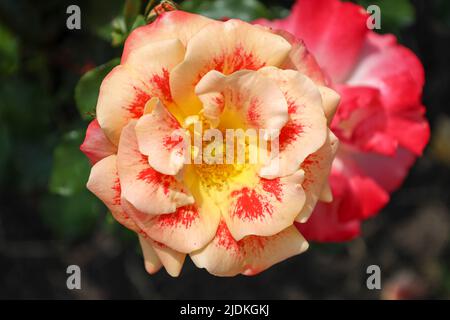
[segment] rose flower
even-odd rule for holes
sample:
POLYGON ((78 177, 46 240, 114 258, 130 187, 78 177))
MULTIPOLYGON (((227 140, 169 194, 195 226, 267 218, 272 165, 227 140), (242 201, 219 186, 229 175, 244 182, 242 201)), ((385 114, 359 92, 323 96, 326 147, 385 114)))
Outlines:
MULTIPOLYGON (((319 67, 301 42, 289 34, 235 20, 223 22, 180 11, 162 13, 153 23, 136 29, 126 41, 120 65, 114 68, 102 82, 96 109, 96 118, 89 126, 81 149, 90 159, 93 164, 87 187, 109 207, 116 220, 139 235, 147 271, 153 274, 163 266, 171 276, 178 276, 186 257, 188 253, 195 265, 219 276, 254 275, 287 258, 305 251, 309 246, 293 223, 306 222, 318 200, 331 201, 331 195, 327 180, 338 143, 329 126, 340 97, 329 88, 319 67), (202 161, 194 161, 209 149, 212 140, 204 136, 199 147, 189 145, 198 134, 192 126, 225 135, 230 130, 267 130, 256 149, 266 141, 271 151, 278 150, 264 161, 237 163, 211 163, 208 157, 202 161)), ((253 146, 244 138, 245 158, 253 146)), ((211 153, 217 157, 220 148, 211 153)))
POLYGON ((379 212, 389 201, 389 194, 400 186, 416 158, 421 155, 429 139, 429 126, 424 116, 425 109, 421 102, 424 79, 424 71, 421 63, 414 53, 397 43, 394 35, 379 35, 368 28, 368 16, 364 8, 352 3, 335 0, 297 0, 288 18, 274 21, 258 20, 254 23, 288 31, 305 42, 306 47, 316 58, 326 77, 326 83, 340 94, 341 100, 331 126, 333 132, 341 142, 330 177, 333 199, 331 203, 319 204, 308 222, 297 226, 306 239, 318 241, 342 241, 349 240, 359 235, 361 222, 379 212))

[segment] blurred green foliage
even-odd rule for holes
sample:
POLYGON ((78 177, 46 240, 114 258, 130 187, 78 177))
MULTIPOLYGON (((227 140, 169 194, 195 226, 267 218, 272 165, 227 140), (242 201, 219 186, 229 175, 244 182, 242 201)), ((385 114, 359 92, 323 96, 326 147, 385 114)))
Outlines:
POLYGON ((229 0, 225 1, 221 0, 191 0, 181 2, 181 9, 187 11, 201 14, 214 19, 231 18, 235 18, 247 21, 251 21, 260 18, 274 19, 281 18, 288 15, 289 11, 288 9, 275 5, 269 8, 259 1, 257 0, 229 0))
POLYGON ((78 150, 83 140, 84 134, 83 130, 73 130, 64 135, 54 150, 53 161, 53 167, 49 186, 50 192, 61 196, 65 196, 69 197, 79 193, 85 189, 86 178, 89 174, 90 170, 90 166, 85 156, 78 150))
POLYGON ((79 111, 82 118, 86 120, 92 119, 95 115, 95 107, 97 102, 99 91, 100 86, 102 81, 109 72, 116 66, 120 63, 120 58, 114 58, 114 59, 87 72, 82 76, 77 85, 75 89, 75 101, 79 111))
POLYGON ((143 15, 143 2, 140 0, 125 0, 122 11, 115 16, 112 20, 107 23, 100 26, 97 30, 97 34, 109 42, 116 47, 123 45, 124 41, 128 36, 131 31, 140 26, 145 25, 146 21, 143 15))
POLYGON ((0 24, 0 43, 2 44, 0 47, 0 72, 3 74, 11 74, 16 70, 18 62, 18 46, 17 41, 13 35, 6 28, 0 24))

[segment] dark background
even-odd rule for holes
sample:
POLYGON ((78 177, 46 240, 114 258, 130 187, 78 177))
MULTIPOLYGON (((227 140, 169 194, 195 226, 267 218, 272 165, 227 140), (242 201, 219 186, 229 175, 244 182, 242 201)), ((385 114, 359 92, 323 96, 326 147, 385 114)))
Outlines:
MULTIPOLYGON (((84 72, 113 58, 120 56, 122 1, 0 0, 0 298, 62 299, 123 298, 153 299, 176 298, 266 298, 283 299, 316 298, 320 299, 339 298, 379 299, 389 296, 395 287, 404 286, 401 297, 450 299, 450 217, 449 213, 450 161, 450 67, 450 2, 445 0, 423 1, 359 1, 382 4, 382 33, 395 32, 403 44, 416 52, 425 66, 427 81, 423 98, 432 130, 432 139, 422 158, 418 160, 401 189, 393 195, 390 203, 378 216, 364 223, 362 238, 343 244, 313 244, 307 253, 287 260, 255 277, 216 278, 197 268, 187 259, 180 277, 174 280, 163 271, 153 276, 146 275, 135 237, 112 221, 103 205, 84 189, 90 167, 78 149, 90 115, 77 110, 73 90, 84 72), (369 291, 366 286, 366 267, 372 264, 380 265, 382 272, 382 291, 369 291), (69 291, 66 287, 66 267, 72 264, 80 265, 82 272, 82 290, 69 291), (82 14, 82 30, 67 30, 66 25, 66 7, 71 4, 79 4, 82 14), (113 18, 115 27, 111 28, 113 18)), ((229 15, 250 19, 261 15, 269 17, 284 16, 293 1, 263 1, 265 6, 255 5, 255 1, 224 0, 191 4, 191 9, 211 15, 229 15), (216 2, 226 3, 227 12, 216 2)))

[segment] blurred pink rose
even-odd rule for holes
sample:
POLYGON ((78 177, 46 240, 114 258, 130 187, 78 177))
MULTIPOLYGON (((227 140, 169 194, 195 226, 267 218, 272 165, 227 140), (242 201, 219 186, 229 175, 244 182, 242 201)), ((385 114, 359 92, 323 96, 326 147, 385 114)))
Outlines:
POLYGON ((425 109, 421 102, 422 91, 424 83, 424 71, 421 63, 414 53, 397 43, 394 35, 379 35, 367 28, 366 23, 368 16, 364 8, 354 4, 337 0, 297 0, 289 16, 285 19, 273 21, 259 20, 255 23, 287 31, 304 41, 308 49, 314 56, 324 72, 327 84, 340 93, 342 99, 331 127, 341 142, 338 154, 333 164, 330 180, 334 201, 328 204, 319 203, 311 217, 305 224, 297 224, 298 228, 307 239, 318 241, 343 241, 351 239, 359 235, 361 222, 379 212, 389 202, 389 194, 400 186, 417 156, 421 155, 429 139, 429 126, 424 116, 425 109))

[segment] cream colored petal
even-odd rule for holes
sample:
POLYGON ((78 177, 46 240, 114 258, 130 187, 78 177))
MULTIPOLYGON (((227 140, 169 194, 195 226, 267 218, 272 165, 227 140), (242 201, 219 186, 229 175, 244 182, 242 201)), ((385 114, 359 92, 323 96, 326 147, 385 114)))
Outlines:
POLYGON ((128 201, 123 200, 123 207, 132 220, 153 240, 169 247, 181 253, 188 253, 203 247, 212 240, 216 232, 220 217, 220 212, 215 208, 209 207, 200 201, 199 205, 184 206, 177 209, 176 213, 153 216, 137 211, 128 201))
POLYGON ((296 218, 296 221, 302 223, 306 222, 316 206, 318 200, 322 197, 326 199, 332 198, 328 183, 328 179, 332 164, 338 148, 339 144, 338 140, 333 133, 329 130, 327 141, 321 149, 307 158, 302 164, 302 168, 305 172, 305 179, 302 185, 305 191, 306 197, 305 205, 296 218))
POLYGON ((117 171, 117 155, 111 155, 99 161, 92 167, 87 186, 87 188, 101 200, 102 200, 111 212, 113 216, 119 223, 132 230, 138 233, 140 229, 133 221, 123 209, 121 205, 121 187, 117 171))
POLYGON ((174 69, 170 80, 173 98, 177 104, 191 114, 197 114, 201 108, 201 104, 194 91, 195 86, 205 74, 214 69, 227 75, 240 70, 256 70, 266 65, 277 66, 285 60, 292 46, 282 37, 238 20, 230 20, 208 24, 192 37, 187 44, 185 60, 174 69))
POLYGON ((139 77, 150 89, 152 97, 159 97, 162 102, 167 106, 172 102, 172 98, 169 80, 171 70, 184 59, 185 49, 182 43, 177 39, 172 39, 148 44, 135 50, 130 53, 126 62, 124 65, 131 69, 133 74, 139 77))
POLYGON ((150 274, 153 274, 157 272, 161 269, 162 265, 162 264, 152 245, 150 241, 144 237, 140 235, 139 237, 139 241, 141 246, 144 258, 144 263, 146 271, 150 274))
POLYGON ((322 106, 322 101, 319 89, 310 79, 296 71, 290 70, 282 70, 271 67, 266 67, 257 72, 277 83, 284 94, 285 98, 288 102, 288 111, 289 119, 286 124, 281 130, 279 137, 279 153, 268 166, 261 169, 260 175, 267 178, 281 177, 295 173, 306 157, 315 152, 324 144, 327 136, 327 126, 326 119, 322 106), (278 170, 273 170, 274 164, 278 170))
POLYGON ((186 256, 186 254, 178 252, 160 243, 152 241, 153 248, 156 254, 162 263, 168 274, 173 277, 178 277, 180 273, 184 263, 186 256))
POLYGON ((321 192, 319 197, 319 201, 327 203, 331 203, 333 201, 333 197, 330 184, 329 185, 328 179, 326 182, 325 180, 324 186, 321 192))
POLYGON ((163 40, 176 39, 180 40, 183 45, 186 46, 189 40, 202 28, 206 25, 214 21, 203 16, 189 13, 179 10, 168 12, 166 12, 159 16, 153 23, 137 28, 130 34, 125 43, 122 58, 122 63, 125 63, 132 52, 144 46, 163 40))
POLYGON ((148 156, 149 165, 160 173, 167 175, 176 175, 183 167, 185 163, 186 155, 188 151, 189 137, 176 120, 166 109, 161 103, 157 103, 152 112, 145 115, 138 120, 135 128, 139 149, 142 154, 148 156))
POLYGON ((270 180, 261 178, 253 185, 235 186, 232 185, 227 201, 223 200, 221 204, 222 215, 234 239, 239 240, 249 235, 270 236, 278 233, 293 224, 295 218, 304 205, 305 199, 305 194, 301 184, 302 184, 304 176, 304 172, 300 169, 298 172, 290 176, 270 180))
POLYGON ((101 85, 96 110, 97 119, 104 132, 111 142, 118 145, 122 129, 131 119, 136 119, 142 116, 145 104, 151 97, 151 91, 148 85, 141 81, 138 76, 125 66, 119 65, 112 70, 104 79, 101 85))
POLYGON ((271 237, 264 237, 250 236, 238 241, 234 240, 227 228, 225 223, 222 222, 214 239, 208 246, 198 251, 191 253, 191 258, 197 267, 204 268, 213 275, 220 276, 234 276, 240 273, 247 275, 254 275, 292 256, 302 253, 308 248, 308 244, 293 225, 271 237))
POLYGON ((338 93, 331 89, 327 87, 321 86, 319 86, 319 89, 322 99, 323 108, 328 121, 328 125, 330 125, 333 118, 336 112, 338 106, 340 102, 340 96, 338 93))
POLYGON ((325 85, 327 82, 326 76, 314 57, 307 49, 303 41, 297 38, 293 35, 283 30, 277 29, 279 30, 271 30, 276 34, 281 36, 287 40, 292 46, 292 50, 291 50, 287 59, 283 63, 280 67, 280 69, 289 69, 298 71, 313 80, 316 85, 325 85))
POLYGON ((203 102, 204 112, 204 116, 216 123, 223 129, 242 128, 259 128, 270 130, 279 131, 287 121, 288 117, 288 112, 287 103, 282 92, 276 84, 276 83, 262 76, 258 72, 250 71, 238 71, 228 76, 226 76, 217 71, 211 71, 203 77, 196 87, 196 93, 203 102))
POLYGON ((156 215, 175 212, 177 208, 194 203, 194 199, 188 192, 181 182, 177 181, 175 177, 162 174, 152 168, 148 162, 148 158, 139 152, 135 130, 136 121, 131 121, 123 130, 120 140, 117 159, 118 171, 122 188, 122 197, 129 201, 136 209, 147 214, 156 215))

